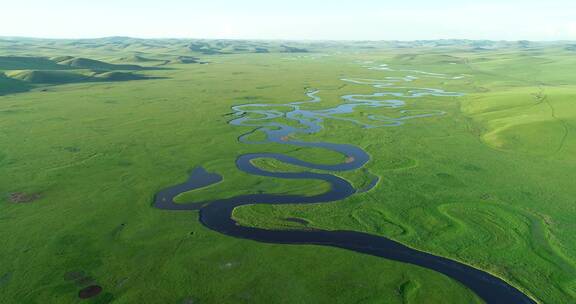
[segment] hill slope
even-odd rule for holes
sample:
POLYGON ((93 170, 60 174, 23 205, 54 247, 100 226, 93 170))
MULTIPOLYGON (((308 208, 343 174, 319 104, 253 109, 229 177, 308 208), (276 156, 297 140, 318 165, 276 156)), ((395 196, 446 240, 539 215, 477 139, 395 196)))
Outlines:
POLYGON ((10 78, 30 83, 43 84, 61 84, 66 83, 79 82, 87 80, 89 76, 73 72, 63 71, 53 71, 31 70, 23 70, 21 71, 13 71, 6 74, 10 78))
POLYGON ((67 66, 73 68, 85 69, 100 70, 142 70, 143 67, 136 65, 122 65, 112 64, 96 60, 85 58, 72 58, 58 62, 59 65, 67 66))

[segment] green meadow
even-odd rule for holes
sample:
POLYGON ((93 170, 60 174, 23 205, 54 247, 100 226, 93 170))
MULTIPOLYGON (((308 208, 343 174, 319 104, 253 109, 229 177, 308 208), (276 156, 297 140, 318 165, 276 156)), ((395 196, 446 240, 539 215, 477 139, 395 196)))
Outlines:
MULTIPOLYGON (((337 174, 362 189, 375 176, 381 178, 376 188, 337 202, 313 205, 252 205, 235 209, 234 218, 243 225, 276 229, 354 230, 387 237, 417 249, 466 263, 498 276, 541 303, 572 303, 576 301, 576 64, 576 52, 571 44, 458 41, 400 42, 300 42, 204 40, 147 40, 118 37, 87 40, 0 39, 0 240, 0 303, 483 303, 473 292, 446 276, 424 268, 329 247, 266 244, 223 236, 202 226, 195 211, 165 211, 151 207, 155 192, 185 181, 191 169, 200 166, 225 178, 216 185, 181 195, 177 201, 217 199, 253 193, 316 195, 329 189, 323 182, 266 178, 243 173, 234 166, 238 155, 274 151, 316 163, 339 163, 346 157, 323 149, 274 144, 249 145, 238 142, 238 137, 254 128, 229 125, 231 106, 250 103, 283 103, 306 100, 305 92, 317 88, 323 102, 306 106, 317 109, 340 105, 344 94, 371 94, 385 89, 343 82, 341 78, 381 79, 406 73, 367 69, 360 62, 386 63, 395 68, 466 76, 458 79, 422 77, 406 86, 461 92, 466 96, 406 99, 406 110, 445 111, 447 115, 408 120, 403 126, 366 129, 342 120, 327 120, 321 133, 297 136, 297 140, 355 144, 372 155, 364 169, 337 174), (80 289, 98 284, 104 291, 87 301, 77 297, 80 289)), ((360 120, 371 114, 399 117, 398 109, 377 108, 361 110, 349 116, 360 120)), ((304 169, 265 159, 254 162, 267 170, 298 171, 304 169)))

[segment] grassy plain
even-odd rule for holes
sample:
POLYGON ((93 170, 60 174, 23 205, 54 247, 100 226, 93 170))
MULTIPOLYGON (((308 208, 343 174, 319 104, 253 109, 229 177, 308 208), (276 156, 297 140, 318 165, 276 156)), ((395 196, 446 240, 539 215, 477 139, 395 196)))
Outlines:
MULTIPOLYGON (((105 289, 89 303, 271 303, 359 303, 480 303, 476 296, 453 280, 427 269, 325 247, 272 245, 228 238, 201 227, 194 212, 168 212, 151 208, 152 197, 158 190, 184 181, 189 170, 199 165, 224 176, 223 183, 181 197, 203 199, 257 192, 314 194, 326 185, 260 178, 239 172, 233 162, 242 153, 279 152, 315 162, 342 162, 341 155, 283 145, 249 145, 238 143, 237 137, 251 129, 227 125, 231 105, 255 102, 280 103, 302 100, 308 87, 321 89, 322 107, 341 103, 340 95, 376 92, 371 86, 343 85, 340 77, 379 78, 396 75, 390 72, 367 70, 356 62, 369 60, 409 69, 469 76, 460 80, 422 79, 412 84, 419 87, 435 87, 467 93, 466 97, 408 100, 407 109, 444 110, 447 116, 411 120, 401 127, 366 129, 341 121, 327 121, 324 132, 300 139, 357 144, 373 156, 366 169, 382 178, 376 189, 336 203, 308 206, 248 206, 236 210, 235 216, 242 224, 280 229, 302 227, 284 218, 307 219, 309 228, 358 230, 389 237, 421 250, 456 259, 494 273, 544 303, 571 303, 576 297, 576 188, 573 183, 576 173, 576 91, 576 53, 558 45, 524 48, 508 45, 484 49, 467 45, 396 47, 385 44, 370 48, 313 44, 305 54, 300 43, 292 47, 244 42, 239 46, 117 39, 108 41, 1 41, 0 56, 32 56, 46 58, 70 56, 119 65, 138 65, 147 69, 115 68, 105 64, 70 66, 38 59, 31 61, 0 60, 0 127, 0 283, 0 303, 74 303, 83 284, 66 280, 66 273, 82 271, 105 289), (121 72, 151 78, 122 81, 87 81, 83 78, 51 83, 28 81, 22 71, 83 74, 121 72), (28 203, 10 203, 9 193, 40 193, 41 199, 28 203), (192 57, 209 64, 189 63, 192 57)), ((356 184, 365 183, 363 172, 342 174, 356 184)), ((284 170, 283 165, 262 161, 259 165, 284 170)), ((395 115, 388 109, 366 111, 374 114, 395 115)))

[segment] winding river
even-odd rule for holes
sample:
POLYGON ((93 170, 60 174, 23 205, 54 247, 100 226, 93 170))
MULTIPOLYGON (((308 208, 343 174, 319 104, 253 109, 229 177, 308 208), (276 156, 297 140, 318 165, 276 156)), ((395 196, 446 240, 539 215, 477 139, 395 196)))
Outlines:
MULTIPOLYGON (((330 191, 314 196, 263 194, 251 194, 211 201, 200 201, 181 204, 174 201, 175 197, 191 190, 203 188, 221 181, 223 176, 207 172, 201 167, 195 169, 186 182, 163 190, 157 193, 154 200, 154 207, 167 210, 199 210, 201 223, 209 229, 234 237, 269 243, 284 244, 301 244, 331 246, 416 265, 437 271, 458 281, 473 291, 488 304, 536 303, 532 299, 501 279, 491 274, 459 262, 413 249, 402 244, 384 237, 352 231, 296 230, 270 230, 242 226, 233 220, 232 215, 234 209, 240 206, 259 204, 310 204, 334 202, 371 189, 357 190, 346 180, 330 173, 360 169, 370 160, 370 156, 362 149, 353 145, 322 142, 309 142, 292 139, 300 135, 313 134, 321 131, 325 120, 340 120, 355 124, 363 128, 392 127, 399 126, 413 119, 422 119, 446 114, 441 111, 414 111, 404 109, 406 99, 417 99, 429 96, 442 97, 458 97, 464 94, 432 88, 414 88, 406 85, 418 79, 427 77, 449 79, 458 79, 466 76, 455 76, 411 70, 395 70, 386 65, 372 66, 370 62, 365 62, 367 69, 399 72, 411 75, 399 77, 386 77, 382 79, 369 79, 347 78, 341 80, 352 85, 370 85, 378 92, 365 95, 356 94, 342 96, 342 103, 334 107, 325 109, 309 109, 311 104, 320 103, 319 91, 315 90, 305 93, 310 100, 280 104, 247 104, 232 107, 235 116, 229 123, 233 125, 254 127, 253 131, 239 137, 240 142, 250 144, 273 143, 303 147, 314 147, 335 151, 347 157, 345 162, 330 165, 307 162, 287 155, 275 153, 260 153, 240 155, 236 161, 237 168, 249 174, 272 178, 320 180, 330 183, 330 191), (260 158, 273 159, 283 163, 316 170, 303 172, 284 172, 268 171, 254 165, 252 161, 260 158), (400 117, 370 115, 361 120, 342 116, 353 113, 360 108, 394 108, 400 117), (262 132, 266 139, 259 141, 250 140, 256 132, 262 132), (284 124, 281 120, 290 120, 298 124, 284 124)), ((370 186, 377 186, 377 179, 370 186)))

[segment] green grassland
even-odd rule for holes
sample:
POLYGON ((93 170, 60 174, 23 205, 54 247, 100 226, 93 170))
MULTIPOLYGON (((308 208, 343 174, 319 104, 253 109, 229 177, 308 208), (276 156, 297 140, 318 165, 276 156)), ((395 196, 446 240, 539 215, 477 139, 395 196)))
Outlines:
MULTIPOLYGON (((328 120, 322 132, 297 139, 355 144, 373 156, 365 170, 339 174, 359 188, 375 175, 381 177, 377 188, 336 203, 300 206, 248 206, 237 209, 234 215, 241 224, 276 229, 346 229, 386 236, 421 250, 455 259, 498 275, 543 303, 572 303, 576 297, 576 124, 576 53, 567 44, 526 44, 462 41, 354 43, 146 40, 118 37, 89 40, 0 39, 0 239, 0 303, 321 303, 482 303, 474 294, 455 281, 427 269, 328 247, 271 245, 225 237, 201 226, 195 212, 170 212, 151 208, 152 198, 158 190, 184 181, 191 169, 200 165, 225 177, 221 183, 180 196, 179 201, 212 199, 256 192, 314 194, 326 190, 324 183, 268 179, 243 173, 235 168, 235 158, 243 153, 278 152, 318 163, 340 163, 344 157, 327 151, 274 144, 250 145, 239 143, 236 138, 252 129, 228 125, 232 105, 261 102, 278 104, 305 99, 304 93, 311 88, 319 89, 323 102, 310 106, 321 108, 341 103, 340 95, 374 93, 375 88, 340 82, 341 77, 381 79, 396 73, 364 69, 358 61, 372 61, 406 69, 468 75, 458 80, 423 78, 412 83, 418 87, 433 87, 466 93, 465 97, 407 100, 407 110, 445 110, 447 115, 407 121, 402 127, 365 129, 344 121, 328 120), (67 273, 82 271, 105 291, 91 300, 79 300, 77 294, 83 285, 66 279, 67 273), (40 199, 27 203, 10 202, 10 193, 40 194, 40 199), (306 219, 308 225, 286 220, 292 218, 306 219)), ((272 161, 256 160, 257 166, 280 171, 303 170, 272 161)), ((365 113, 395 116, 391 109, 366 109, 365 113)))

